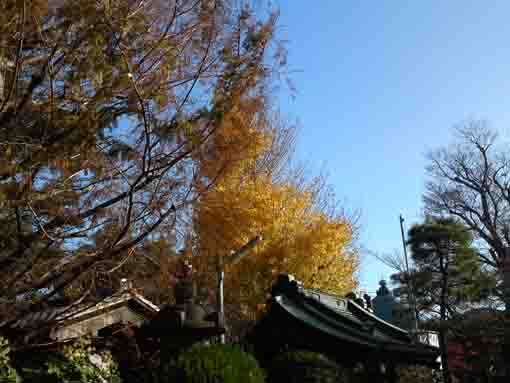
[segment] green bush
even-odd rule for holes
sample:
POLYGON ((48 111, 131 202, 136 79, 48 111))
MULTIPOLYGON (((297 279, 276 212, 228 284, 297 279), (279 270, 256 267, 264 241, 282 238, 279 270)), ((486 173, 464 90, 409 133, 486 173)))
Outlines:
POLYGON ((441 380, 441 376, 437 374, 440 372, 436 371, 430 368, 423 366, 416 366, 412 365, 410 366, 399 366, 396 370, 398 383, 433 383, 441 380))
POLYGON ((8 340, 0 336, 0 382, 5 383, 16 383, 21 381, 19 376, 14 368, 12 368, 9 354, 10 350, 8 340))
POLYGON ((57 379, 57 381, 64 383, 72 382, 89 383, 120 383, 121 381, 118 372, 117 364, 112 358, 110 352, 105 352, 97 353, 91 343, 90 339, 85 337, 72 344, 64 347, 62 358, 51 358, 47 363, 47 371, 48 375, 57 379))
POLYGON ((108 351, 97 352, 90 338, 83 337, 58 349, 34 350, 16 354, 12 362, 19 374, 14 375, 11 367, 11 375, 6 375, 5 351, 5 344, 0 337, 0 345, 0 383, 85 383, 122 383, 117 365, 108 351))
POLYGON ((170 382, 195 383, 263 383, 265 378, 264 373, 253 356, 243 351, 238 346, 224 345, 195 345, 183 352, 167 366, 163 366, 160 372, 158 381, 162 383, 170 382))
POLYGON ((301 383, 305 382, 309 383, 340 382, 347 382, 346 376, 343 372, 338 364, 319 353, 304 351, 290 351, 278 355, 273 361, 269 370, 268 379, 268 383, 301 383))

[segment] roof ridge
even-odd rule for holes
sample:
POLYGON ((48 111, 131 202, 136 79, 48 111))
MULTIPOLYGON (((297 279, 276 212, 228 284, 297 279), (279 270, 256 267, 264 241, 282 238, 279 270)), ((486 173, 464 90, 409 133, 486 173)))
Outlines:
POLYGON ((403 329, 391 323, 384 320, 373 313, 370 312, 356 303, 356 302, 350 299, 346 298, 349 302, 352 305, 357 309, 376 321, 392 328, 404 334, 409 335, 409 331, 403 329))
MULTIPOLYGON (((409 332, 384 320, 373 313, 367 310, 361 306, 351 299, 327 292, 325 292, 319 289, 307 288, 302 287, 301 290, 326 295, 332 297, 336 299, 347 301, 348 303, 352 305, 358 310, 371 319, 388 326, 404 334, 409 335, 409 332)), ((319 301, 321 304, 327 307, 327 303, 319 301)))

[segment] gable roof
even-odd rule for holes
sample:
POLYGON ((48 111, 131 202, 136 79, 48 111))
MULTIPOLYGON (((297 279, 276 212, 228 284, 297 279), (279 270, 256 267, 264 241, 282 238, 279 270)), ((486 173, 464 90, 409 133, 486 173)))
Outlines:
POLYGON ((135 310, 144 313, 149 316, 155 315, 159 312, 160 308, 132 289, 116 293, 93 304, 83 304, 75 306, 58 307, 31 313, 13 323, 10 327, 15 330, 27 330, 36 328, 49 322, 54 322, 56 327, 91 317, 124 305, 128 305, 135 310))
POLYGON ((273 287, 270 309, 259 325, 259 331, 264 332, 268 331, 272 332, 279 331, 284 334, 281 341, 287 344, 294 343, 294 347, 303 347, 303 341, 295 339, 296 330, 303 337, 309 338, 306 342, 307 347, 316 347, 320 349, 327 347, 323 343, 326 338, 329 350, 346 350, 349 345, 358 350, 381 353, 388 357, 392 356, 396 359, 402 357, 417 363, 434 364, 440 351, 435 347, 415 342, 408 332, 377 317, 351 300, 312 289, 306 289, 290 275, 280 275, 277 282, 273 287))

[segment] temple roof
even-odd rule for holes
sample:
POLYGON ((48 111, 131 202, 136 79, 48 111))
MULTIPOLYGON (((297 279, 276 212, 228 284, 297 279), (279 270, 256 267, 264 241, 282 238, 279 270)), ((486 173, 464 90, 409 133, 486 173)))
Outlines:
POLYGON ((352 300, 340 297, 317 290, 304 288, 302 284, 289 275, 280 275, 272 290, 272 296, 270 310, 262 321, 261 327, 269 328, 281 326, 285 332, 285 321, 289 327, 298 325, 300 334, 304 337, 308 336, 313 345, 315 336, 321 336, 322 342, 327 338, 329 343, 336 344, 330 349, 347 349, 341 346, 351 345, 360 350, 405 356, 419 362, 434 363, 440 351, 435 347, 413 342, 411 335, 406 331, 383 320, 361 307, 352 300), (308 329, 308 334, 302 332, 308 329))

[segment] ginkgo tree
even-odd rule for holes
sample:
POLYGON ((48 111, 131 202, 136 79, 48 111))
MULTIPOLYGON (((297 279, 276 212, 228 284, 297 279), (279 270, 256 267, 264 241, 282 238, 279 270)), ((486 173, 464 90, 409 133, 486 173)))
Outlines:
POLYGON ((225 281, 225 302, 235 305, 246 317, 252 317, 264 307, 271 286, 279 273, 291 273, 308 287, 321 289, 338 294, 345 294, 356 286, 356 273, 359 263, 358 253, 355 243, 355 225, 347 215, 333 209, 326 209, 321 202, 320 182, 299 182, 291 176, 277 178, 274 173, 274 161, 260 163, 262 158, 268 158, 268 151, 275 152, 274 137, 277 132, 260 127, 258 138, 251 141, 251 157, 247 157, 237 163, 197 205, 194 211, 194 226, 197 243, 197 255, 194 260, 198 267, 198 274, 212 285, 214 281, 217 258, 223 256, 240 247, 256 235, 262 234, 264 238, 251 253, 233 266, 226 266, 225 281))

